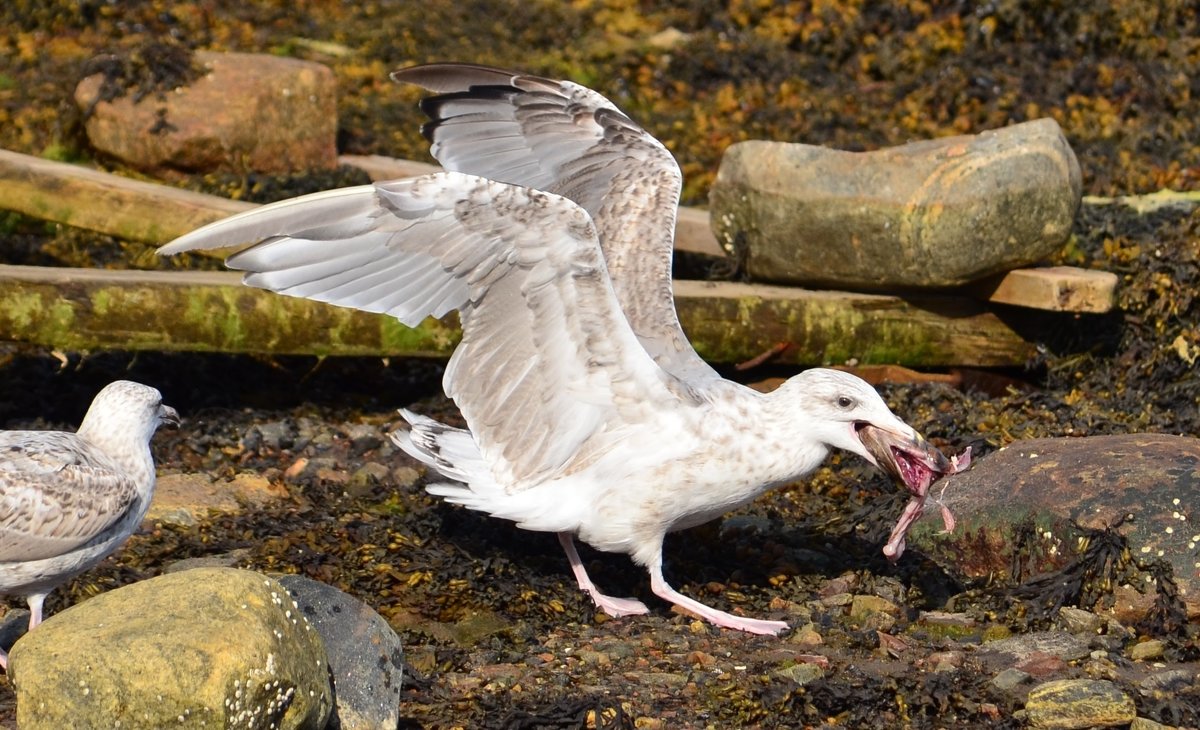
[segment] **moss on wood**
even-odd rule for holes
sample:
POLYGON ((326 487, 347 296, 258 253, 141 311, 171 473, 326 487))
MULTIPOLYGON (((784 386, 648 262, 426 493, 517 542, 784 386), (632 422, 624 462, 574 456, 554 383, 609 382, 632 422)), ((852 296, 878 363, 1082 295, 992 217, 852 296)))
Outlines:
MULTIPOLYGON (((390 318, 283 296, 241 285, 239 274, 224 272, 152 272, 0 266, 0 338, 26 341, 68 350, 118 349, 324 355, 394 355, 447 356, 458 342, 459 333, 454 316, 441 321, 429 319, 413 330, 390 318)), ((854 359, 862 363, 885 362, 924 366, 961 364, 1000 365, 1023 362, 1033 349, 1001 321, 970 301, 948 298, 915 302, 892 296, 810 291, 729 283, 682 281, 675 283, 681 320, 698 351, 710 361, 733 362, 749 359, 784 341, 792 345, 780 359, 800 364, 839 363, 854 359)))

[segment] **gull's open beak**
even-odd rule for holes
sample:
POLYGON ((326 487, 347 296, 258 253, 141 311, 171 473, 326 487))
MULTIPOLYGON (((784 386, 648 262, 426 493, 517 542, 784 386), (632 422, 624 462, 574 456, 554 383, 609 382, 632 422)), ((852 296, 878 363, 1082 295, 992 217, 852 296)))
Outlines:
POLYGON ((170 406, 160 405, 158 414, 159 422, 168 424, 174 427, 179 427, 181 420, 176 410, 170 406))
POLYGON ((907 434, 901 434, 869 424, 857 425, 858 438, 875 459, 878 466, 903 484, 913 495, 924 495, 932 482, 941 476, 954 471, 954 467, 948 459, 913 429, 907 434))

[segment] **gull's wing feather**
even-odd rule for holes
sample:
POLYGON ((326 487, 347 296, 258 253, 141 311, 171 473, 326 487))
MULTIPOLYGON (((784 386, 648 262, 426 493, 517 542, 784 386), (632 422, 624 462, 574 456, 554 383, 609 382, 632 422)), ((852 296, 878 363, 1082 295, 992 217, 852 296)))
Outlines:
POLYGON ((594 449, 631 410, 702 402, 693 390, 657 366, 639 344, 621 314, 589 215, 576 204, 557 195, 450 172, 368 186, 335 196, 324 192, 306 198, 323 212, 293 225, 288 211, 308 209, 305 198, 269 206, 212 224, 167 246, 167 252, 221 246, 264 235, 267 239, 229 258, 228 266, 247 271, 245 283, 278 292, 391 315, 411 325, 454 308, 460 311, 464 337, 446 367, 444 390, 457 402, 498 482, 519 490, 565 472, 578 452, 594 449))
POLYGON ((331 190, 290 199, 246 211, 220 220, 179 237, 158 249, 159 255, 172 255, 188 251, 220 248, 260 240, 276 233, 283 222, 294 229, 319 231, 316 235, 331 237, 350 237, 372 229, 372 215, 379 212, 373 201, 373 184, 331 190), (330 225, 331 213, 336 213, 338 218, 333 224, 338 230, 329 230, 325 227, 330 225))
POLYGON ((679 325, 671 287, 671 264, 677 207, 682 184, 680 168, 667 149, 602 95, 583 86, 481 66, 461 64, 430 64, 396 71, 393 79, 418 85, 439 94, 421 102, 431 120, 422 129, 432 144, 431 153, 447 169, 550 192, 573 200, 587 210, 594 220, 613 285, 625 316, 644 347, 661 366, 684 380, 699 382, 719 377, 694 351, 679 325))
POLYGON ((121 474, 115 463, 91 449, 74 434, 61 432, 0 431, 0 562, 38 560, 61 555, 85 544, 117 522, 137 498, 137 486, 132 479, 121 474))

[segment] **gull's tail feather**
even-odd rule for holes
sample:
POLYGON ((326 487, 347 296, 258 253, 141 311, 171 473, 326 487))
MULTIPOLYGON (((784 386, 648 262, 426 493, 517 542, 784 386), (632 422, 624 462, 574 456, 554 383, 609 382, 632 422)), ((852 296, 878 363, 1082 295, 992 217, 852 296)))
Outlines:
POLYGON ((495 481, 470 432, 400 408, 400 413, 410 426, 407 430, 402 429, 392 433, 392 440, 405 453, 430 467, 442 475, 459 483, 431 483, 425 488, 428 493, 443 497, 450 502, 486 512, 495 512, 496 497, 503 494, 503 490, 495 481))
POLYGON ((427 493, 441 497, 449 502, 515 522, 523 529, 552 532, 570 532, 578 529, 579 519, 570 500, 548 499, 540 489, 530 489, 511 493, 498 484, 484 459, 472 434, 468 430, 452 427, 402 408, 400 412, 410 428, 395 431, 391 436, 394 443, 406 453, 454 482, 437 482, 426 485, 427 493))

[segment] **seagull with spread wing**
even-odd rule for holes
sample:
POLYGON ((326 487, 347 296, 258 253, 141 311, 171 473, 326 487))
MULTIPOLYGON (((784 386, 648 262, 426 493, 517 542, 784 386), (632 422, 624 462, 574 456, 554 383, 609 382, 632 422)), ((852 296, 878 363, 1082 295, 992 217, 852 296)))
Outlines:
MULTIPOLYGON (((52 590, 100 562, 122 545, 138 526, 148 510, 156 480, 149 441, 161 423, 179 424, 177 411, 163 404, 159 390, 129 381, 115 381, 97 393, 77 432, 10 430, 0 431, 0 594, 25 596, 30 610, 29 630, 41 623, 43 601, 52 590)), ((7 668, 7 655, 0 649, 0 667, 7 668)))
POLYGON ((600 609, 615 617, 648 612, 640 601, 604 595, 591 581, 575 549, 574 536, 601 550, 626 553, 649 571, 653 593, 721 627, 774 635, 787 628, 786 623, 742 617, 709 607, 672 589, 662 574, 662 547, 666 533, 704 523, 816 468, 834 447, 850 451, 888 470, 922 498, 933 478, 951 469, 945 458, 891 412, 875 390, 854 375, 827 369, 808 369, 766 395, 722 378, 695 353, 680 327, 673 301, 670 271, 681 172, 667 149, 601 95, 580 85, 473 65, 435 64, 397 71, 392 77, 436 92, 421 104, 431 120, 423 129, 446 172, 319 193, 272 204, 203 227, 162 247, 162 255, 258 242, 226 260, 251 286, 396 317, 411 326, 458 309, 464 334, 445 371, 443 385, 469 426, 463 430, 402 410, 409 427, 394 436, 402 449, 451 481, 427 486, 428 492, 533 530, 557 533, 578 582, 600 609))

